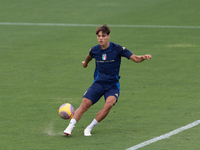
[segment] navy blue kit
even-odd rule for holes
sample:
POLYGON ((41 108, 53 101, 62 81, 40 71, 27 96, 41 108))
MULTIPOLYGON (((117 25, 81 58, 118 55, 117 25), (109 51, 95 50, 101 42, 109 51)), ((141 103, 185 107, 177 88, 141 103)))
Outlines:
POLYGON ((84 97, 92 101, 93 105, 94 104, 104 95, 105 101, 107 97, 111 96, 115 96, 117 100, 120 94, 120 86, 119 81, 120 77, 119 74, 121 62, 121 57, 126 57, 128 60, 132 54, 131 52, 124 47, 121 46, 111 42, 110 41, 108 49, 102 50, 100 45, 97 45, 91 48, 89 55, 93 58, 95 58, 96 66, 94 73, 94 81, 93 83, 85 93, 83 97, 84 97))

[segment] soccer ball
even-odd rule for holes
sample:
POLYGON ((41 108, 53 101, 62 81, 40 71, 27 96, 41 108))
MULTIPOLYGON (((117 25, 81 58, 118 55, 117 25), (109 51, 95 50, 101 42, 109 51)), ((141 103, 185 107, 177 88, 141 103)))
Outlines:
POLYGON ((66 119, 70 119, 74 116, 75 112, 74 108, 71 104, 67 103, 62 104, 59 108, 59 111, 58 112, 61 118, 66 119))

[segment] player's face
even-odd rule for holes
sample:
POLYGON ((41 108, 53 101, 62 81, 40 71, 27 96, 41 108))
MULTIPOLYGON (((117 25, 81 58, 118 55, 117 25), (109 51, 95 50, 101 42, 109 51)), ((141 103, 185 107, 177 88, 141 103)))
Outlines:
POLYGON ((108 34, 101 32, 103 31, 100 31, 97 36, 98 43, 99 43, 101 47, 107 48, 109 45, 109 41, 108 41, 110 37, 110 35, 106 35, 108 34))

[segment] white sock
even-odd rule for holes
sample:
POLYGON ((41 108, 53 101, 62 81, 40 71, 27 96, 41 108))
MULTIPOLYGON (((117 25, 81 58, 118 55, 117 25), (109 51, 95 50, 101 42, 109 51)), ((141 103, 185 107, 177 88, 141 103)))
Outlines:
POLYGON ((86 127, 92 129, 93 127, 99 123, 100 122, 95 121, 97 120, 95 118, 90 125, 86 127))
POLYGON ((76 123, 76 120, 75 119, 71 119, 69 125, 69 126, 73 126, 74 127, 76 123))

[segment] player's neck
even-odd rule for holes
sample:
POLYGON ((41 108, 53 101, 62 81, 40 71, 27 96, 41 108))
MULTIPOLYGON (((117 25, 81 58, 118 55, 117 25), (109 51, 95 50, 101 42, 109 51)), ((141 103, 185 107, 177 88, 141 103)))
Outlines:
POLYGON ((108 48, 110 44, 108 41, 105 45, 101 45, 101 49, 104 50, 108 48))

